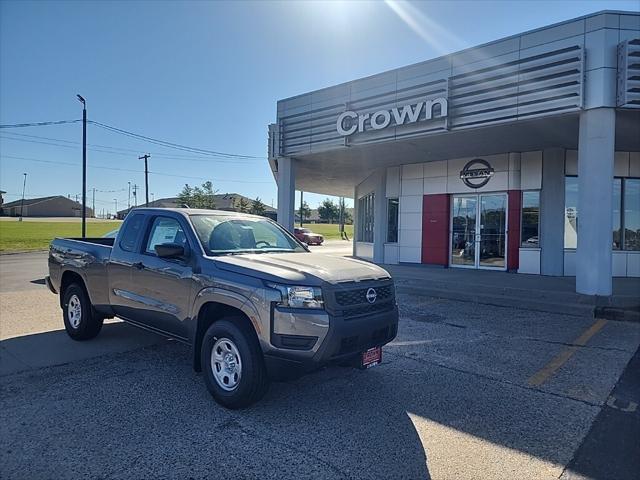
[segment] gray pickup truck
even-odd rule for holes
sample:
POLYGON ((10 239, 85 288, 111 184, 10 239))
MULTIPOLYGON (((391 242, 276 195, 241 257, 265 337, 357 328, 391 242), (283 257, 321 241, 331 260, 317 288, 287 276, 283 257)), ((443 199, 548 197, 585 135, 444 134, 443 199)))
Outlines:
POLYGON ((398 314, 393 281, 386 270, 364 261, 312 253, 292 235, 276 223, 262 217, 214 210, 139 208, 128 215, 115 238, 55 239, 50 244, 48 288, 59 296, 66 332, 75 340, 91 339, 99 333, 105 318, 118 317, 132 324, 176 339, 191 345, 193 369, 203 372, 206 386, 217 402, 229 408, 241 408, 259 400, 265 392, 270 379, 297 376, 334 362, 368 367, 381 362, 381 347, 396 337, 398 314))

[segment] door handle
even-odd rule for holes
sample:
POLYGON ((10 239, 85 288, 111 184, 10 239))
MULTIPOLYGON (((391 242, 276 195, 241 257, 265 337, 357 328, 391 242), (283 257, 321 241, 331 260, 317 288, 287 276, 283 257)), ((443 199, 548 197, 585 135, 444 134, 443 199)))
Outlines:
POLYGON ((143 263, 141 262, 137 262, 132 264, 133 267, 139 270, 141 270, 145 268, 143 263))

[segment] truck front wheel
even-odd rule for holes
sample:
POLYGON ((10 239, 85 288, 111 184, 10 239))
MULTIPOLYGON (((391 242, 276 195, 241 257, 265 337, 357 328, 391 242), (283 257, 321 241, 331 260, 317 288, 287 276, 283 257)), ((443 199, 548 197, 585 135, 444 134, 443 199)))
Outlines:
POLYGON ((98 316, 92 306, 85 289, 77 283, 73 283, 64 289, 63 294, 63 318, 66 331, 69 336, 75 340, 86 340, 91 339, 98 335, 102 327, 104 319, 98 316))
POLYGON ((262 398, 268 387, 268 379, 261 349, 258 341, 255 335, 240 317, 227 317, 212 324, 208 329, 203 339, 201 353, 201 361, 205 383, 210 393, 219 404, 231 409, 247 407, 262 398))

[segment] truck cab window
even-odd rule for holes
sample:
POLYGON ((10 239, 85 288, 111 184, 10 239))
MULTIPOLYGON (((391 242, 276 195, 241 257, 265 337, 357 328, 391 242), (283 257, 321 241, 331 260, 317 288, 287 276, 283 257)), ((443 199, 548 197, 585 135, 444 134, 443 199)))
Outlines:
POLYGON ((137 241, 139 237, 143 224, 144 216, 140 214, 135 214, 127 221, 119 241, 119 245, 121 249, 128 252, 132 252, 135 250, 137 241))
POLYGON ((146 249, 146 253, 155 254, 155 246, 158 245, 168 243, 176 243, 181 245, 187 250, 187 240, 183 230, 179 223, 176 219, 164 217, 157 217, 154 221, 150 233, 146 249))

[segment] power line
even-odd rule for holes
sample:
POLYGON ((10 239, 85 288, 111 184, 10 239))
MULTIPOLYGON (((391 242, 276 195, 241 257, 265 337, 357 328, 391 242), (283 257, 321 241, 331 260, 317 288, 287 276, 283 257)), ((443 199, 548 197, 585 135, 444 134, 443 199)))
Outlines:
POLYGON ((39 122, 28 123, 14 124, 8 124, 0 125, 0 129, 11 128, 18 128, 38 126, 42 126, 57 125, 66 124, 77 123, 82 121, 82 119, 75 120, 63 120, 59 121, 39 122))
POLYGON ((257 156, 228 153, 203 149, 165 141, 142 135, 131 132, 94 121, 90 121, 90 123, 104 129, 127 136, 140 139, 170 148, 174 148, 180 150, 231 158, 259 159, 263 159, 266 157, 257 156))
MULTIPOLYGON (((45 163, 78 167, 78 163, 56 161, 7 155, 2 154, 0 158, 5 158, 45 163)), ((161 172, 155 172, 149 171, 148 174, 178 178, 192 179, 197 180, 212 180, 208 177, 203 177, 180 175, 161 172)), ((90 165, 91 168, 134 173, 143 174, 143 171, 138 170, 99 166, 95 165, 90 165)), ((267 181, 251 181, 247 180, 219 179, 219 183, 229 182, 234 183, 259 184, 270 184, 273 182, 267 181)))
MULTIPOLYGON (((238 162, 246 159, 226 160, 211 158, 181 157, 169 156, 166 154, 158 154, 162 158, 168 160, 176 160, 192 162, 219 163, 238 165, 238 162)), ((5 132, 4 134, 0 135, 0 138, 4 139, 36 144, 41 144, 66 148, 77 149, 81 143, 64 140, 52 139, 51 140, 77 144, 75 145, 64 145, 45 141, 33 140, 25 138, 19 138, 7 137, 5 132)), ((103 153, 111 155, 115 155, 131 157, 131 153, 125 153, 114 151, 110 151, 97 148, 89 148, 88 151, 103 153)), ((141 150, 125 149, 138 154, 141 150)), ((101 146, 103 148, 108 148, 121 149, 117 147, 101 146)), ((15 133, 9 133, 9 135, 16 135, 15 133)), ((47 137, 36 137, 39 138, 49 138, 47 137)))
MULTIPOLYGON (((161 157, 171 159, 192 159, 204 162, 210 162, 211 160, 204 158, 202 153, 197 156, 183 155, 175 153, 149 152, 151 154, 157 157, 161 157)), ((68 140, 64 139, 48 137, 11 132, 3 132, 3 135, 9 135, 21 137, 33 138, 43 140, 48 140, 57 142, 61 142, 69 144, 81 145, 82 142, 68 140)), ((135 149, 88 143, 87 145, 94 147, 117 150, 124 152, 128 152, 138 154, 140 153, 140 149, 135 149)), ((14 139, 10 137, 3 137, 1 138, 14 139)), ((62 147, 66 147, 66 145, 58 145, 62 147)), ((129 157, 129 153, 123 154, 129 157)), ((122 152, 117 154, 123 155, 122 152)), ((231 162, 223 162, 226 163, 233 163, 231 162)))
MULTIPOLYGON (((47 142, 22 138, 6 137, 7 133, 10 135, 20 135, 10 132, 1 134, 0 137, 6 140, 13 140, 19 142, 34 143, 42 145, 50 145, 54 147, 77 149, 82 142, 73 142, 70 140, 55 139, 46 137, 38 137, 35 135, 28 135, 31 137, 42 138, 59 142, 71 143, 76 145, 61 145, 57 143, 47 142)), ((183 156, 174 156, 161 153, 156 155, 166 160, 178 160, 188 162, 221 163, 228 164, 241 165, 237 162, 248 160, 242 158, 231 160, 223 160, 216 158, 199 158, 185 155, 183 156)), ((102 148, 88 148, 93 152, 105 153, 111 155, 118 155, 126 157, 131 157, 131 153, 116 152, 102 149, 106 148, 129 151, 133 153, 139 154, 141 150, 127 149, 116 147, 111 147, 107 145, 94 145, 102 148)), ((249 165, 245 163, 244 165, 249 165)))
MULTIPOLYGON (((225 158, 246 159, 264 159, 265 157, 260 156, 246 155, 210 150, 198 148, 166 141, 150 137, 91 120, 86 122, 95 125, 108 131, 151 143, 178 150, 205 155, 211 155, 225 158)), ((0 125, 0 129, 43 126, 67 124, 80 122, 83 120, 79 119, 77 120, 65 120, 46 122, 37 122, 17 124, 8 124, 0 125)))

